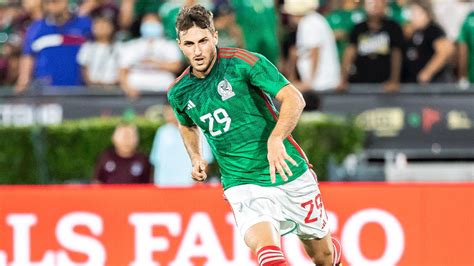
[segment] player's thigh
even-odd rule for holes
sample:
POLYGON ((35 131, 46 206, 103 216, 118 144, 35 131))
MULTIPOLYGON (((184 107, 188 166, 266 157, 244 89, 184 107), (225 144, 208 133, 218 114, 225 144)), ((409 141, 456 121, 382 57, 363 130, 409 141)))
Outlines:
POLYGON ((293 221, 297 226, 294 232, 302 239, 321 239, 329 233, 329 228, 326 213, 319 188, 312 172, 309 170, 295 180, 285 185, 281 186, 282 191, 286 194, 280 200, 286 220, 293 221))
POLYGON ((301 239, 302 242, 305 250, 309 257, 311 257, 315 262, 318 261, 323 261, 328 259, 332 259, 333 250, 332 239, 331 241, 331 236, 328 232, 328 234, 322 238, 318 239, 301 239))
POLYGON ((259 250, 263 247, 271 245, 276 246, 280 246, 280 234, 271 222, 267 221, 263 221, 253 225, 246 231, 244 236, 244 240, 246 244, 250 249, 256 253, 259 250))

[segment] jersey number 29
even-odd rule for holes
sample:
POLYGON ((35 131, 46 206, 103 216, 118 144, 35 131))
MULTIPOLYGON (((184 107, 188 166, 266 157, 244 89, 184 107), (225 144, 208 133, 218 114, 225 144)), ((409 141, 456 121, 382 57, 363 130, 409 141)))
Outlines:
POLYGON ((228 114, 224 109, 220 108, 215 110, 212 114, 208 113, 200 117, 200 120, 206 124, 208 119, 209 120, 208 124, 209 128, 209 131, 212 136, 216 136, 228 131, 230 127, 231 121, 231 119, 228 114), (225 124, 224 128, 221 130, 214 130, 214 121, 218 121, 216 122, 220 124, 225 124))

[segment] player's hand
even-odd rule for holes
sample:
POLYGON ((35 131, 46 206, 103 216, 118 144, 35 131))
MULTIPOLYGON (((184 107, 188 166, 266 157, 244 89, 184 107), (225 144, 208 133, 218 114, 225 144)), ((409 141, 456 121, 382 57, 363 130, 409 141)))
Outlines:
POLYGON ((207 161, 200 159, 193 161, 192 166, 193 164, 192 171, 192 177, 195 181, 202 182, 206 180, 207 176, 206 172, 207 166, 208 165, 207 161))
POLYGON ((282 140, 278 138, 270 137, 267 144, 268 148, 268 153, 267 158, 269 162, 271 182, 274 183, 276 182, 276 173, 278 172, 284 181, 288 181, 288 177, 293 175, 286 161, 288 161, 295 166, 297 166, 297 164, 287 153, 282 140))

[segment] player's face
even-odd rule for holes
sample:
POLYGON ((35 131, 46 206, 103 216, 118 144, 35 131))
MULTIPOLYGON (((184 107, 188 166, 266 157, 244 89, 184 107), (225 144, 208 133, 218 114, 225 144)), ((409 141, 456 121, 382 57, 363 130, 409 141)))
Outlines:
POLYGON ((206 75, 211 71, 211 67, 215 60, 217 51, 216 52, 216 47, 218 39, 217 32, 212 33, 208 29, 204 29, 194 26, 186 31, 181 31, 179 34, 178 44, 183 53, 190 63, 193 68, 193 72, 196 76, 201 77, 206 75))

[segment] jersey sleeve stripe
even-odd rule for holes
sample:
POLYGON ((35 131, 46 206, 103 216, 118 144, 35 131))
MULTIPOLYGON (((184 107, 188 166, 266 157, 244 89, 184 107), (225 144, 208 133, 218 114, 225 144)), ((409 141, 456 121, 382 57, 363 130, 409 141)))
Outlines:
POLYGON ((248 51, 241 49, 240 48, 237 52, 240 54, 242 54, 256 61, 258 61, 259 58, 255 55, 248 51))
POLYGON ((259 59, 257 56, 248 51, 242 49, 234 48, 220 48, 219 51, 220 51, 219 56, 220 58, 224 58, 237 57, 245 61, 251 65, 255 64, 259 59))
MULTIPOLYGON (((313 167, 312 163, 311 165, 306 155, 302 149, 293 138, 291 135, 287 138, 289 141, 295 148, 301 156, 302 156, 309 168, 313 168, 313 167)), ((259 95, 263 98, 264 101, 267 108, 275 120, 276 121, 278 120, 278 116, 277 115, 273 109, 270 103, 268 98, 264 94, 261 90, 258 90, 259 95)))
POLYGON ((236 48, 220 48, 220 51, 225 52, 236 52, 240 54, 244 55, 250 59, 257 61, 258 61, 259 58, 257 56, 250 52, 244 49, 236 48))
POLYGON ((238 52, 223 52, 219 54, 219 58, 231 58, 235 57, 240 59, 252 66, 257 62, 258 58, 256 59, 247 57, 245 54, 238 52))
POLYGON ((220 55, 220 58, 224 58, 228 59, 233 58, 235 57, 240 59, 244 61, 248 64, 252 66, 256 63, 249 60, 249 59, 237 54, 228 54, 230 55, 224 54, 226 55, 220 55))
POLYGON ((240 59, 241 59, 247 63, 252 66, 254 65, 256 61, 252 61, 249 59, 239 54, 235 54, 234 57, 236 57, 240 59))
POLYGON ((189 65, 178 78, 176 78, 174 82, 169 85, 168 90, 168 91, 171 90, 174 85, 182 79, 185 75, 189 73, 190 69, 189 65))

